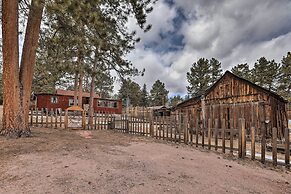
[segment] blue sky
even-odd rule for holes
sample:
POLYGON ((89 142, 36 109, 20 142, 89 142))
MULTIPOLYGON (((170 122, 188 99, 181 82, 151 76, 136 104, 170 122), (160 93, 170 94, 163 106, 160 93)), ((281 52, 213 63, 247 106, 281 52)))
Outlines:
POLYGON ((177 94, 185 95, 187 83, 186 78, 186 73, 190 68, 192 63, 196 61, 201 57, 210 58, 214 57, 221 61, 223 70, 231 69, 232 66, 241 63, 248 63, 251 67, 259 57, 264 56, 270 59, 275 59, 278 63, 291 49, 291 0, 174 0, 159 0, 154 6, 154 11, 148 15, 148 23, 152 24, 152 28, 148 33, 143 33, 136 25, 134 19, 130 20, 128 25, 130 30, 136 30, 141 42, 136 45, 136 49, 126 57, 132 61, 135 66, 141 69, 146 68, 145 76, 133 79, 141 85, 146 84, 149 90, 154 81, 158 79, 165 83, 170 95, 177 94))

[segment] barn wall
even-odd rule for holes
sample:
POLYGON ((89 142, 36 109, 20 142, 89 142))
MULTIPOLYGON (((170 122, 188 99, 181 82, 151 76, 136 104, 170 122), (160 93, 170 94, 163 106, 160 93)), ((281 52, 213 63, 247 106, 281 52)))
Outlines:
POLYGON ((272 127, 278 127, 278 137, 283 137, 283 133, 284 129, 287 125, 287 119, 286 104, 277 98, 271 93, 267 93, 247 82, 229 74, 226 74, 223 78, 216 83, 202 100, 194 101, 190 101, 177 108, 181 112, 188 111, 189 119, 197 120, 197 118, 202 122, 202 108, 205 113, 204 124, 205 122, 205 127, 208 126, 208 119, 210 119, 212 128, 215 124, 215 119, 218 119, 219 123, 218 123, 221 128, 221 122, 224 118, 227 129, 231 127, 235 128, 239 128, 239 118, 244 118, 246 121, 246 126, 248 134, 250 134, 250 126, 256 126, 256 132, 259 136, 261 133, 261 129, 266 126, 265 121, 268 120, 270 121, 267 127, 267 135, 271 135, 272 127), (203 109, 202 103, 204 101, 205 105, 203 109))

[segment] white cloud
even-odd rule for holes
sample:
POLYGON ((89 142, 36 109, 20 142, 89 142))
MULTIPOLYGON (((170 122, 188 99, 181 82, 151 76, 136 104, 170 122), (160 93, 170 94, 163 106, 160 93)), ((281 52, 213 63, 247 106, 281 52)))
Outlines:
MULTIPOLYGON (((286 53, 291 50, 291 1, 287 0, 259 0, 255 1, 251 0, 226 0, 222 1, 204 0, 175 0, 172 7, 166 4, 164 0, 159 0, 153 11, 148 18, 148 22, 153 25, 152 30, 145 34, 138 30, 138 34, 143 39, 137 46, 136 50, 128 56, 135 66, 147 69, 144 77, 135 78, 139 84, 146 83, 149 89, 155 80, 159 79, 164 82, 171 93, 186 93, 186 73, 189 69, 192 63, 202 57, 210 58, 214 57, 222 62, 224 70, 228 69, 237 64, 246 62, 252 66, 257 59, 263 56, 269 59, 275 59, 278 63, 286 53), (160 33, 169 34, 169 32, 183 35, 183 44, 182 49, 172 50, 166 47, 172 43, 164 44, 163 41, 169 41, 169 38, 161 39, 160 33), (180 9, 187 20, 179 20, 180 24, 178 29, 174 22, 174 18, 178 16, 180 9), (156 50, 157 45, 162 45, 162 49, 156 50), (151 43, 155 43, 153 47, 144 47, 150 45, 151 43)), ((128 26, 132 29, 136 29, 132 20, 128 26)))

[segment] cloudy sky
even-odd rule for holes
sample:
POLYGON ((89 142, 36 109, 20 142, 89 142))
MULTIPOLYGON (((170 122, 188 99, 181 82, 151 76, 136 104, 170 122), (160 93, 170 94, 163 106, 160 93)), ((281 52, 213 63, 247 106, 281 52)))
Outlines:
POLYGON ((291 0, 159 0, 154 7, 153 11, 148 17, 148 22, 152 25, 152 29, 146 33, 141 32, 136 26, 133 20, 129 22, 130 29, 136 29, 142 40, 137 44, 136 48, 128 57, 133 63, 137 67, 141 69, 146 68, 145 76, 133 79, 141 85, 146 84, 149 90, 155 80, 159 79, 166 84, 167 89, 170 91, 170 95, 177 94, 185 95, 187 82, 186 79, 186 73, 190 68, 192 63, 196 61, 201 57, 210 58, 214 57, 221 61, 223 70, 229 70, 233 66, 239 63, 247 63, 252 66, 259 57, 264 56, 268 59, 274 59, 279 62, 288 51, 291 51, 291 0))

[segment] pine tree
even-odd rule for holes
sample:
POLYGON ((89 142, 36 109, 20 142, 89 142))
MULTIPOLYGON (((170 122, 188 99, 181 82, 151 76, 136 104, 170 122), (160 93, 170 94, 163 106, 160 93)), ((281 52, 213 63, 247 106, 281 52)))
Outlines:
POLYGON ((171 97, 169 101, 170 101, 169 105, 172 106, 176 106, 177 104, 182 102, 183 100, 183 99, 180 95, 176 95, 176 96, 171 97))
POLYGON ((169 91, 165 89, 165 84, 160 81, 161 80, 156 80, 152 87, 152 89, 150 91, 151 105, 153 106, 157 106, 166 105, 166 104, 168 100, 168 95, 169 91))
POLYGON ((141 99, 140 106, 147 107, 149 106, 149 102, 147 89, 146 84, 144 84, 141 92, 141 99))
POLYGON ((274 60, 270 61, 269 61, 264 57, 260 57, 262 58, 258 59, 254 66, 254 67, 252 70, 252 79, 256 84, 269 90, 276 91, 276 82, 278 78, 279 67, 280 67, 274 60))
POLYGON ((217 59, 213 58, 209 61, 211 75, 210 84, 211 85, 215 83, 222 75, 222 71, 221 64, 217 59))
POLYGON ((138 106, 140 105, 141 97, 141 89, 139 85, 135 82, 129 79, 125 79, 127 80, 123 80, 122 84, 119 90, 119 98, 123 100, 123 105, 126 106, 127 104, 128 99, 129 101, 129 105, 134 106, 138 106))
POLYGON ((284 97, 288 100, 291 101, 291 53, 289 52, 288 52, 286 57, 283 57, 282 61, 281 62, 282 64, 279 71, 278 88, 278 93, 284 97))
POLYGON ((189 94, 193 96, 200 95, 208 88, 212 80, 210 73, 211 75, 209 60, 204 58, 200 58, 197 62, 193 63, 191 69, 190 67, 190 72, 187 72, 187 81, 189 82, 189 86, 187 86, 187 90, 189 94))
POLYGON ((251 71, 248 64, 246 63, 242 64, 239 64, 233 67, 232 66, 231 72, 236 75, 247 80, 251 81, 251 71))

